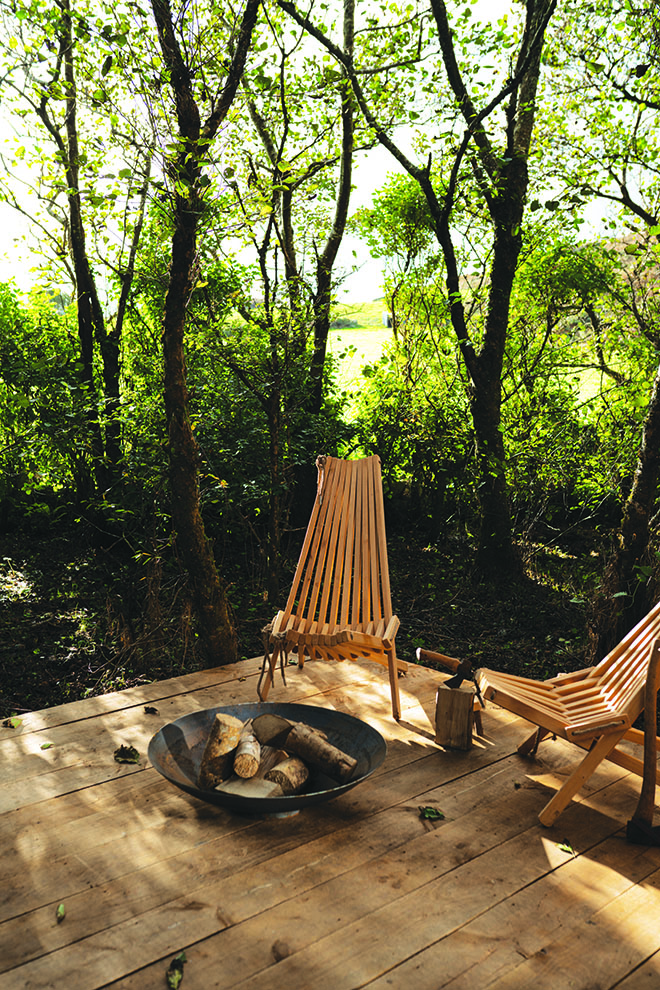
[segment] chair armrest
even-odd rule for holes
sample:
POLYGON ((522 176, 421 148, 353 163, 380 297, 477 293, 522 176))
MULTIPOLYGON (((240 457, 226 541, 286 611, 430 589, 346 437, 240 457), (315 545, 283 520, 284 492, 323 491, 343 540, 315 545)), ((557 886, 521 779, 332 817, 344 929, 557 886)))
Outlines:
POLYGON ((389 621, 383 635, 383 642, 386 648, 391 648, 396 633, 400 625, 400 621, 396 615, 393 615, 389 621))

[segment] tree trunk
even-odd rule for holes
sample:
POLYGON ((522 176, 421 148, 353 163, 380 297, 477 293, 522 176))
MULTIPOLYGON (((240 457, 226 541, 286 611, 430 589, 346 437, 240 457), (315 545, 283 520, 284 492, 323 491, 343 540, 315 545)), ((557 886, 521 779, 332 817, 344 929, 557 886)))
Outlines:
MULTIPOLYGON (((316 289, 314 300, 314 340, 309 372, 311 386, 308 408, 312 414, 319 414, 323 401, 323 381, 330 325, 333 279, 333 269, 346 226, 352 186, 354 129, 353 95, 347 69, 344 69, 341 91, 342 95, 342 145, 340 161, 340 174, 333 226, 325 246, 317 260, 316 289)), ((354 1, 344 2, 343 35, 343 50, 349 69, 352 68, 354 44, 354 1)))
POLYGON ((259 6, 259 0, 247 0, 236 46, 223 88, 212 102, 212 110, 203 128, 194 94, 191 71, 185 62, 174 30, 169 0, 151 0, 162 52, 170 74, 170 82, 175 100, 181 150, 172 167, 177 179, 174 195, 174 229, 169 283, 165 303, 163 343, 165 368, 165 403, 168 432, 172 513, 179 551, 189 575, 191 596, 201 651, 208 662, 220 664, 235 661, 237 653, 237 638, 224 584, 219 577, 211 548, 205 532, 199 504, 198 473, 199 452, 190 421, 184 350, 186 310, 194 285, 194 271, 197 252, 197 231, 204 204, 201 193, 202 161, 233 101, 245 63, 259 6))
MULTIPOLYGON (((45 101, 41 104, 39 115, 58 145, 66 175, 72 258, 75 273, 78 332, 82 367, 81 375, 83 388, 86 394, 86 415, 92 450, 91 473, 95 479, 97 491, 107 488, 108 480, 104 443, 99 414, 99 402, 94 377, 94 341, 103 322, 103 318, 87 253, 79 190, 79 150, 77 120, 77 92, 75 72, 75 46, 69 0, 64 0, 62 7, 61 34, 60 40, 63 57, 66 89, 66 144, 49 119, 45 101)), ((79 494, 86 498, 92 495, 92 490, 79 494)))
POLYGON ((196 214, 180 209, 177 213, 168 290, 165 305, 163 343, 165 371, 165 404, 168 434, 171 508, 178 549, 189 576, 191 597, 202 654, 209 663, 220 664, 234 662, 237 655, 237 638, 227 599, 225 586, 220 579, 205 531, 199 504, 198 474, 199 452, 190 421, 184 350, 185 304, 192 288, 190 275, 196 254, 196 214))
MULTIPOLYGON (((505 449, 501 431, 502 369, 507 339, 511 294, 522 243, 521 232, 528 181, 528 159, 535 114, 535 103, 545 28, 554 9, 554 0, 531 0, 527 4, 527 19, 515 71, 502 96, 508 91, 506 139, 507 144, 504 156, 499 156, 487 135, 462 79, 455 55, 453 38, 443 0, 433 0, 432 4, 448 79, 463 113, 468 128, 464 142, 467 149, 468 136, 480 160, 475 172, 494 227, 493 258, 483 342, 479 352, 475 352, 466 323, 449 221, 453 193, 440 205, 427 178, 425 190, 445 259, 452 320, 464 361, 472 382, 471 407, 476 440, 481 526, 477 560, 478 571, 483 577, 516 580, 523 576, 522 564, 514 542, 505 469, 505 449)), ((459 175, 457 158, 452 180, 459 175)))
POLYGON ((269 513, 266 544, 266 564, 267 570, 266 581, 267 593, 271 602, 275 602, 279 599, 280 575, 281 532, 283 517, 283 501, 282 494, 283 488, 280 444, 282 428, 281 401, 278 388, 273 388, 268 400, 266 410, 269 438, 269 513))

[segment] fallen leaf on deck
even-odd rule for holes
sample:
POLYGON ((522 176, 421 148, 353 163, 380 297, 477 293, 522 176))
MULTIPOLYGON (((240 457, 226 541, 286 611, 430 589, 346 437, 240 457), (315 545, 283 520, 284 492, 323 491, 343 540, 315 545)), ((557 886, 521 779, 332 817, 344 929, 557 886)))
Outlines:
POLYGON ((41 744, 40 748, 41 750, 45 750, 50 748, 54 745, 53 744, 52 742, 45 742, 41 744))
POLYGON ((173 959, 170 964, 166 974, 166 979, 167 985, 170 990, 177 990, 183 978, 183 973, 184 965, 187 960, 184 950, 173 959))
POLYGON ((238 677, 238 681, 240 682, 244 682, 247 679, 245 675, 238 677))
POLYGON ((12 716, 4 720, 2 724, 4 727, 13 728, 18 728, 22 724, 20 719, 16 716, 12 716))
POLYGON ((66 909, 64 904, 60 903, 57 907, 56 912, 56 920, 59 925, 65 918, 66 914, 66 909))
POLYGON ((129 764, 138 764, 140 759, 140 753, 132 746, 121 745, 114 753, 115 762, 129 764))
POLYGON ((419 806, 420 818, 424 820, 441 820, 445 818, 445 815, 439 809, 429 806, 419 806))
POLYGON ((563 842, 558 844, 558 848, 562 851, 567 853, 573 856, 576 856, 576 853, 570 842, 568 840, 564 840, 563 842))
POLYGON ((147 714, 154 715, 160 714, 157 708, 152 706, 145 706, 143 711, 147 714))

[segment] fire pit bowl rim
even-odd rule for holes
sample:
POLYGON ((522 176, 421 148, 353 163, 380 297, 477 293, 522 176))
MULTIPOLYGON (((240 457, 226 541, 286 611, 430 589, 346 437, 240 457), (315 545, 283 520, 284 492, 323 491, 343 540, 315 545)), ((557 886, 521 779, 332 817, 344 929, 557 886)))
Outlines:
POLYGON ((180 789, 201 800, 240 814, 263 816, 289 814, 334 798, 348 791, 369 777, 384 761, 387 748, 382 735, 366 722, 346 713, 313 705, 294 703, 243 703, 218 706, 189 713, 162 727, 151 739, 148 748, 148 757, 153 767, 167 780, 180 789), (295 795, 260 798, 200 789, 196 783, 200 759, 213 719, 218 712, 233 715, 244 721, 267 712, 280 715, 292 721, 304 722, 325 732, 330 742, 342 749, 358 761, 354 775, 348 783, 338 784, 313 768, 306 791, 295 795))

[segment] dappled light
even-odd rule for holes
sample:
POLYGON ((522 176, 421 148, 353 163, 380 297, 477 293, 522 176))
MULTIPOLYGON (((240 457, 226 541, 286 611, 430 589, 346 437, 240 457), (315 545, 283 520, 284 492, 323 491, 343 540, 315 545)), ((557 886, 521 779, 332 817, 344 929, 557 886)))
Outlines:
POLYGON ((655 827, 660 614, 660 5, 643 0, 434 0, 430 2, 250 0, 0 2, 0 255, 0 574, 0 986, 4 989, 220 990, 648 990, 660 985, 660 824, 655 827))
POLYGON ((272 699, 344 710, 376 727, 388 744, 387 760, 371 776, 338 798, 287 817, 248 817, 201 801, 173 787, 149 766, 145 750, 155 730, 185 714, 217 706, 254 701, 260 658, 35 713, 15 729, 2 726, 3 778, 0 825, 5 836, 0 903, 0 930, 9 949, 1 962, 10 986, 64 979, 79 966, 90 989, 119 979, 123 988, 158 984, 171 959, 185 949, 188 978, 196 985, 214 985, 222 957, 222 986, 232 987, 246 980, 273 987, 284 978, 297 985, 313 972, 314 986, 378 984, 437 986, 438 971, 447 985, 470 987, 500 978, 521 987, 558 985, 583 970, 574 961, 575 946, 594 945, 591 968, 608 988, 658 950, 660 851, 628 845, 621 834, 638 792, 629 775, 616 766, 600 769, 553 829, 541 829, 536 816, 546 797, 570 771, 573 749, 561 741, 530 761, 514 752, 527 730, 522 721, 489 705, 483 713, 483 733, 465 753, 440 748, 431 740, 437 687, 447 676, 416 665, 401 680, 402 721, 393 721, 387 670, 371 661, 311 662, 286 668, 287 684, 276 678, 272 699), (140 756, 136 766, 116 764, 113 753, 119 744, 133 744, 140 756), (56 905, 63 904, 64 921, 55 922, 56 905))
POLYGON ((0 601, 12 601, 29 597, 32 592, 32 585, 27 574, 14 566, 11 560, 4 558, 0 567, 0 601))

